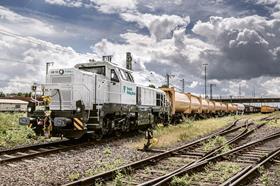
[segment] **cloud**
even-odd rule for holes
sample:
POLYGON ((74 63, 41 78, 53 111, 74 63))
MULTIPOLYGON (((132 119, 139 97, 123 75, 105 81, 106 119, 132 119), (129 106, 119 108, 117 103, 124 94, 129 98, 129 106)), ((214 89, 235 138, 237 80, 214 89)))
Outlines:
POLYGON ((210 78, 217 79, 248 79, 263 76, 276 76, 280 75, 279 68, 279 60, 274 56, 280 43, 280 40, 275 36, 279 35, 280 21, 276 19, 271 20, 267 20, 263 17, 257 16, 246 16, 248 17, 238 18, 230 17, 232 18, 210 17, 209 22, 197 22, 192 29, 195 34, 205 38, 207 43, 215 46, 218 50, 215 52, 208 52, 201 56, 202 60, 208 61, 210 78))
POLYGON ((280 78, 278 77, 271 79, 264 82, 263 82, 262 86, 265 90, 266 88, 267 95, 265 96, 272 96, 276 97, 277 95, 279 98, 280 86, 280 78))
POLYGON ((36 38, 39 37, 55 37, 59 32, 55 27, 37 19, 23 16, 3 7, 0 7, 0 18, 1 22, 0 29, 0 49, 1 53, 0 64, 0 73, 2 78, 0 84, 1 91, 9 92, 26 91, 30 91, 30 86, 34 81, 43 83, 44 79, 45 62, 54 61, 57 66, 73 66, 79 61, 86 61, 91 57, 95 55, 91 54, 81 54, 75 51, 70 47, 63 47, 59 45, 36 38))
POLYGON ((160 40, 172 37, 173 32, 176 28, 185 27, 190 23, 190 19, 188 16, 183 18, 179 16, 175 15, 154 15, 150 14, 132 13, 122 13, 121 16, 125 21, 130 22, 136 22, 140 27, 144 27, 148 28, 149 32, 150 32, 151 36, 157 40, 160 40))
POLYGON ((45 2, 53 5, 65 6, 70 7, 82 7, 83 3, 83 1, 81 0, 45 0, 45 2))
POLYGON ((30 43, 30 38, 21 39, 8 36, 0 36, 1 41, 0 45, 0 49, 3 53, 0 59, 0 73, 2 77, 0 84, 0 90, 7 92, 30 91, 30 85, 34 82, 44 83, 45 66, 46 62, 55 62, 55 67, 72 67, 78 62, 86 62, 90 58, 94 57, 94 54, 82 54, 75 52, 72 48, 68 47, 64 47, 48 42, 40 40, 35 38, 30 43), (37 45, 33 41, 36 41, 37 45))
POLYGON ((137 8, 137 0, 117 0, 119 1, 113 0, 91 0, 92 4, 93 3, 95 4, 93 5, 97 10, 101 12, 110 14, 115 13, 126 12, 134 10, 138 9, 137 8))
POLYGON ((48 36, 57 34, 58 33, 54 30, 53 26, 49 25, 48 24, 37 19, 32 18, 28 17, 22 16, 8 9, 1 6, 0 7, 0 19, 1 23, 0 27, 0 31, 4 31, 3 30, 11 32, 20 34, 36 36, 41 35, 48 35, 48 36))

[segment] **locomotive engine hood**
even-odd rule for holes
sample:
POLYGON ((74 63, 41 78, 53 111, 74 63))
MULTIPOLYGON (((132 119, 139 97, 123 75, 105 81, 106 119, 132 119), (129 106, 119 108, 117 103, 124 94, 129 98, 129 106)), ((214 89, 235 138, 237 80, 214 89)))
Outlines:
POLYGON ((47 83, 43 86, 45 86, 45 94, 51 97, 52 101, 50 105, 50 110, 74 110, 78 109, 76 103, 78 101, 82 101, 82 102, 88 110, 93 103, 92 102, 95 96, 94 86, 95 82, 95 76, 88 72, 82 71, 77 70, 79 69, 73 68, 67 68, 63 69, 52 69, 47 77, 47 83))

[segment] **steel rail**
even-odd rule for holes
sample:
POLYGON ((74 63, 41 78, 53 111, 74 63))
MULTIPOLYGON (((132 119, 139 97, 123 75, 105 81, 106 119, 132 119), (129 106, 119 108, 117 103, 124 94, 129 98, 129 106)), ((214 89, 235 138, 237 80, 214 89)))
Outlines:
POLYGON ((220 185, 223 186, 228 186, 226 185, 233 186, 239 185, 243 182, 248 180, 248 176, 249 177, 254 174, 254 172, 258 171, 259 168, 269 162, 274 158, 280 155, 280 147, 277 148, 277 149, 272 152, 264 158, 257 163, 259 164, 249 166, 241 171, 240 173, 235 176, 234 177, 234 178, 229 180, 222 184, 220 185))
POLYGON ((211 162, 215 162, 223 158, 228 155, 233 154, 241 150, 243 150, 252 146, 272 140, 280 137, 280 132, 275 132, 277 133, 272 134, 261 139, 250 142, 241 146, 235 148, 229 151, 218 155, 205 160, 197 163, 193 165, 186 167, 184 166, 176 170, 176 173, 175 173, 156 183, 154 186, 157 186, 169 183, 173 177, 175 177, 183 175, 189 172, 193 171, 206 165, 211 162))
POLYGON ((224 146, 225 145, 230 145, 242 139, 255 131, 255 130, 260 128, 264 126, 267 123, 263 123, 259 125, 258 125, 254 128, 250 130, 248 130, 248 127, 249 125, 239 134, 235 137, 233 138, 223 145, 220 146, 212 150, 205 154, 202 158, 190 163, 178 169, 167 174, 156 178, 152 180, 147 181, 144 183, 138 185, 141 186, 145 186, 152 185, 165 179, 188 167, 196 164, 211 157, 219 152, 224 146))
POLYGON ((125 165, 122 166, 118 168, 101 173, 72 182, 66 184, 63 186, 82 185, 91 185, 96 181, 101 179, 104 180, 109 180, 113 177, 118 173, 123 173, 128 171, 132 168, 136 169, 148 165, 157 161, 173 155, 177 152, 184 149, 195 145, 219 135, 224 135, 235 131, 239 129, 250 125, 254 123, 248 123, 247 119, 245 123, 245 125, 243 125, 235 127, 237 123, 237 122, 241 120, 239 119, 237 120, 227 127, 219 131, 199 139, 195 140, 194 141, 181 146, 171 150, 169 150, 153 156, 125 165))
POLYGON ((75 140, 65 140, 56 142, 40 144, 24 146, 22 147, 12 149, 0 151, 0 164, 6 163, 9 162, 21 160, 27 158, 31 158, 40 155, 59 152, 60 151, 71 149, 93 144, 93 142, 88 142, 83 139, 79 139, 75 140))
POLYGON ((72 140, 62 140, 64 141, 48 142, 50 143, 37 144, 29 145, 13 148, 5 150, 0 150, 0 155, 5 154, 15 153, 21 151, 29 150, 29 149, 31 150, 35 148, 42 148, 47 147, 52 145, 56 146, 54 145, 61 145, 69 143, 72 140))
POLYGON ((0 164, 14 161, 23 160, 21 159, 31 158, 36 156, 50 154, 50 153, 54 153, 65 150, 72 149, 89 145, 94 144, 91 142, 84 142, 84 143, 72 145, 67 145, 51 146, 47 146, 51 148, 46 148, 30 149, 32 151, 24 152, 19 152, 15 154, 9 154, 5 155, 9 158, 0 159, 0 164))

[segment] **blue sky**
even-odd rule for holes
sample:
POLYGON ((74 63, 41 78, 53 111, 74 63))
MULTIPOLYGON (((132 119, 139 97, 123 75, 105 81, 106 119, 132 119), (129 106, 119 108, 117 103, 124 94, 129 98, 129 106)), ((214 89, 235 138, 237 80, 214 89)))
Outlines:
POLYGON ((203 94, 203 63, 208 63, 208 73, 209 83, 216 83, 216 95, 237 95, 239 83, 242 87, 242 94, 251 96, 253 89, 256 89, 257 95, 278 96, 280 82, 279 73, 280 42, 279 38, 280 26, 280 1, 276 0, 184 0, 168 0, 164 1, 158 0, 53 0, 0 0, 0 29, 6 33, 0 33, 1 40, 0 49, 4 58, 15 63, 15 68, 11 69, 2 68, 1 76, 8 81, 0 83, 0 88, 6 92, 26 90, 26 85, 14 86, 19 79, 25 82, 38 81, 43 81, 44 65, 45 61, 55 61, 56 66, 72 66, 77 63, 86 61, 90 58, 98 58, 104 55, 113 55, 113 60, 123 66, 126 51, 132 52, 135 62, 135 75, 139 82, 144 84, 151 83, 158 85, 165 84, 165 73, 176 73, 172 82, 176 87, 180 87, 180 79, 185 78, 189 83, 186 89, 197 94, 203 94), (19 71, 24 65, 28 67, 23 71, 19 71), (35 67, 27 64, 31 63, 39 66, 35 67))

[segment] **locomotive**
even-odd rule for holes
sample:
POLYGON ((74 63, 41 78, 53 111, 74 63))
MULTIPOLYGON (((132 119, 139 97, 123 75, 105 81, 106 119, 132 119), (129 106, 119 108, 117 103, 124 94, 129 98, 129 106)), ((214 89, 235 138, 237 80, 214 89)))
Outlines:
POLYGON ((244 113, 244 105, 229 104, 207 100, 189 93, 179 93, 173 88, 153 88, 140 85, 134 82, 132 67, 132 58, 130 53, 127 53, 127 60, 126 68, 122 68, 116 64, 111 62, 111 56, 104 56, 101 61, 97 61, 91 60, 87 63, 80 63, 71 68, 52 69, 48 72, 45 84, 37 85, 32 85, 32 98, 27 107, 27 117, 21 117, 18 124, 27 125, 31 128, 39 135, 73 138, 80 138, 86 135, 95 138, 101 138, 105 135, 109 135, 113 133, 117 135, 134 130, 146 130, 152 128, 159 123, 166 125, 169 123, 179 123, 187 117, 194 116, 222 116, 227 114, 244 113))
MULTIPOLYGON (((123 68, 111 62, 110 57, 104 57, 102 61, 97 61, 91 60, 90 62, 78 64, 73 68, 53 69, 48 73, 45 84, 32 86, 32 98, 27 107, 27 117, 23 117, 18 120, 21 125, 27 125, 35 130, 38 135, 53 136, 64 136, 68 138, 79 138, 85 135, 85 134, 99 139, 105 135, 113 133, 119 134, 133 130, 145 130, 152 127, 159 122, 163 123, 167 122, 170 110, 165 96, 165 92, 159 89, 142 86, 135 83, 132 73, 131 68, 123 68), (41 100, 37 98, 40 93, 41 100)), ((131 64, 131 54, 127 53, 127 64, 131 64)))

